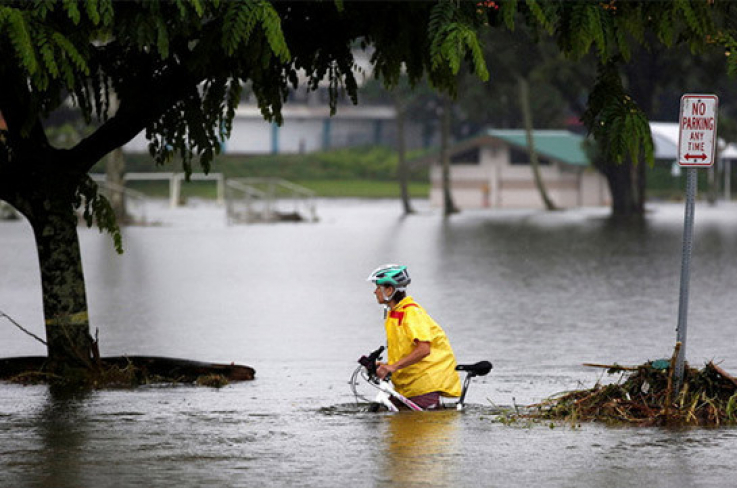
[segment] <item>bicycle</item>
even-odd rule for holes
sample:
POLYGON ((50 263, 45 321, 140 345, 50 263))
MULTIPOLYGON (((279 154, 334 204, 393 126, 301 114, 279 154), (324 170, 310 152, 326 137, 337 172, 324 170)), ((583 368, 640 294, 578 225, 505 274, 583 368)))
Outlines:
MULTIPOLYGON (((376 375, 377 363, 386 347, 382 346, 366 356, 362 356, 358 361, 359 365, 353 373, 349 382, 357 404, 359 399, 369 402, 369 411, 378 411, 382 406, 392 413, 400 410, 392 400, 393 398, 413 411, 423 411, 423 409, 396 391, 390 382, 389 376, 382 380, 376 375), (376 397, 372 401, 358 392, 359 376, 372 387, 378 390, 376 397)), ((455 409, 461 412, 464 408, 466 395, 473 377, 487 375, 493 367, 489 361, 480 361, 476 363, 457 365, 455 370, 466 373, 459 401, 455 405, 455 409)))

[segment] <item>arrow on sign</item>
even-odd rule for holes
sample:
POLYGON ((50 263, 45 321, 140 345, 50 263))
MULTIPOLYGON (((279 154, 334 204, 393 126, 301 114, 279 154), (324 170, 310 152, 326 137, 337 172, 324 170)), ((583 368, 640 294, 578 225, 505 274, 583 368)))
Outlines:
POLYGON ((703 160, 707 158, 707 155, 705 154, 695 155, 689 154, 687 154, 683 157, 687 160, 694 159, 699 159, 703 160))

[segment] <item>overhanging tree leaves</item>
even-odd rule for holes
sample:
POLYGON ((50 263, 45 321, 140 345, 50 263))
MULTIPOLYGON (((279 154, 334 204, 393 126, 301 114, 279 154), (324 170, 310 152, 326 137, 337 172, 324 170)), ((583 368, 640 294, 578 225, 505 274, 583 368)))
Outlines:
MULTIPOLYGON (((612 189, 614 215, 637 215, 644 211, 644 164, 636 165, 639 161, 653 163, 653 148, 647 117, 650 113, 649 100, 642 96, 641 84, 636 84, 631 75, 623 82, 623 74, 633 70, 633 53, 681 51, 684 46, 696 57, 711 48, 720 47, 727 52, 727 71, 737 73, 737 59, 730 54, 737 46, 734 35, 735 2, 700 1, 646 2, 612 0, 608 1, 583 0, 574 2, 531 0, 487 1, 483 5, 492 5, 498 14, 490 17, 490 23, 496 23, 518 32, 520 22, 531 28, 531 41, 535 41, 546 33, 556 42, 560 50, 573 62, 587 61, 593 54, 598 60, 598 76, 591 89, 583 121, 600 146, 597 150, 599 167, 606 175, 612 189)), ((498 94, 500 74, 509 71, 507 64, 497 65, 489 61, 494 74, 491 88, 498 94)), ((503 58, 508 53, 496 43, 487 43, 488 60, 503 58)), ((553 59, 529 60, 523 54, 523 58, 536 71, 553 59)), ((506 38, 504 32, 493 37, 506 38)))
POLYGON ((111 208, 86 174, 97 161, 144 130, 150 143, 149 151, 159 165, 179 156, 188 175, 195 161, 206 171, 232 128, 232 121, 245 83, 252 89, 265 120, 281 123, 281 108, 302 73, 313 90, 325 79, 329 84, 331 109, 335 112, 337 95, 344 90, 355 102, 357 85, 353 75, 353 47, 356 41, 375 47, 372 63, 386 84, 395 83, 404 66, 411 83, 426 75, 436 89, 453 92, 460 63, 466 58, 481 77, 487 76, 474 31, 485 18, 471 2, 271 2, 264 0, 220 1, 191 0, 114 2, 107 0, 17 2, 0 0, 0 111, 8 126, 0 135, 0 198, 10 203, 27 218, 33 229, 39 256, 50 365, 62 373, 67 367, 89 366, 93 344, 89 331, 88 309, 76 227, 75 209, 82 207, 85 218, 112 234, 117 248, 121 250, 120 234, 111 208), (59 149, 50 143, 41 122, 69 98, 95 131, 71 148, 59 149), (120 102, 114 114, 109 113, 111 92, 120 102))
MULTIPOLYGON (((613 211, 615 215, 641 214, 644 189, 644 170, 638 185, 631 179, 634 172, 633 164, 643 157, 646 163, 653 165, 654 151, 647 117, 641 108, 628 94, 622 83, 623 66, 631 61, 633 49, 670 49, 684 44, 694 53, 700 53, 715 46, 723 46, 729 56, 735 44, 734 32, 735 4, 731 2, 711 1, 636 2, 612 0, 608 2, 583 1, 577 2, 543 2, 528 0, 523 9, 528 9, 528 18, 533 23, 547 29, 556 39, 561 50, 576 61, 593 50, 599 59, 598 77, 590 95, 583 121, 598 143, 600 168, 607 175, 614 198, 613 211), (632 195, 635 186, 640 186, 638 195, 632 195)), ((727 69, 734 73, 737 60, 727 56, 727 69)))

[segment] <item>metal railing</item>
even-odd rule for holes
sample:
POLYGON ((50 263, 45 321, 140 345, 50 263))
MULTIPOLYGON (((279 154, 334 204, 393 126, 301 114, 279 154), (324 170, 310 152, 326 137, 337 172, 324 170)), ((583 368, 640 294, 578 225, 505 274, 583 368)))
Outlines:
POLYGON ((125 210, 131 221, 140 224, 145 224, 147 220, 146 213, 146 196, 144 193, 98 178, 94 178, 98 186, 102 193, 111 203, 115 195, 122 195, 125 200, 125 210))
POLYGON ((20 218, 18 213, 12 206, 1 200, 0 201, 0 220, 16 220, 20 218))
POLYGON ((228 223, 245 223, 291 221, 317 221, 316 208, 316 194, 311 190, 279 178, 230 178, 225 181, 225 188, 226 210, 228 223))

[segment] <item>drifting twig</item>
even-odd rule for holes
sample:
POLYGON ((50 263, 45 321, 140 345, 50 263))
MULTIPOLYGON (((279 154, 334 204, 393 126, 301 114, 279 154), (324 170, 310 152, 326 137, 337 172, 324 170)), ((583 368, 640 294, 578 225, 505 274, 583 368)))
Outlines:
POLYGON ((622 366, 617 364, 611 365, 600 364, 590 363, 583 363, 583 366, 590 367, 601 368, 610 370, 615 371, 637 371, 638 367, 628 366, 622 366))
POLYGON ((670 362, 665 397, 664 410, 667 416, 670 406, 672 402, 673 386, 673 382, 675 371, 675 367, 677 359, 679 355, 682 344, 680 341, 676 343, 672 357, 670 362))
POLYGON ((45 345, 47 345, 47 342, 40 338, 23 327, 19 323, 14 320, 8 315, 1 310, 0 311, 0 317, 4 317, 10 321, 14 325, 22 331, 35 339, 45 345))
POLYGON ((737 386, 737 378, 733 377, 720 367, 711 361, 709 364, 715 371, 725 379, 729 381, 736 386, 737 386))

